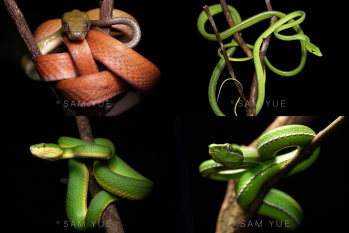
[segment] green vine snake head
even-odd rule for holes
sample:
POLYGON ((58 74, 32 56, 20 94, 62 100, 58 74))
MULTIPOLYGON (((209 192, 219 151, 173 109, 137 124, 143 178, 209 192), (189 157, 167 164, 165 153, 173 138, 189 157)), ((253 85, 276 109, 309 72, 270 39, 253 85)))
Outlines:
POLYGON ((321 57, 322 55, 322 53, 321 53, 319 48, 313 44, 309 42, 309 43, 306 44, 306 48, 309 52, 321 57))
POLYGON ((56 144, 40 143, 41 144, 37 144, 30 146, 30 150, 32 154, 33 155, 38 158, 52 161, 56 160, 61 157, 63 153, 63 149, 56 144))
POLYGON ((62 17, 62 27, 64 32, 65 32, 69 39, 74 40, 80 40, 84 39, 86 34, 90 28, 90 20, 87 14, 87 13, 79 11, 80 10, 72 10, 74 11, 64 13, 62 17))
POLYGON ((216 162, 229 167, 235 167, 241 165, 243 162, 243 152, 234 144, 224 143, 226 144, 213 144, 209 145, 209 153, 213 160, 216 162))

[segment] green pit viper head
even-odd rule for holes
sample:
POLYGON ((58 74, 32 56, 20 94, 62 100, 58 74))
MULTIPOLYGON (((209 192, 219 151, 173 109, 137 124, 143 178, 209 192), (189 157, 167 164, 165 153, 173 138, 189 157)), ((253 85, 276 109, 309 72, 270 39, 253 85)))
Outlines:
POLYGON ((57 144, 49 143, 41 143, 37 144, 30 146, 30 150, 33 155, 38 158, 48 160, 56 160, 61 157, 63 153, 63 149, 59 146, 57 144))
POLYGON ((90 28, 91 24, 90 25, 90 20, 87 14, 87 13, 79 11, 80 10, 72 10, 74 11, 64 13, 62 17, 62 27, 64 32, 65 32, 69 39, 74 40, 80 40, 84 39, 86 34, 90 28))
POLYGON ((213 160, 218 163, 222 164, 229 167, 234 167, 242 164, 243 162, 243 154, 241 150, 233 144, 226 143, 224 144, 213 144, 209 145, 209 153, 213 160))

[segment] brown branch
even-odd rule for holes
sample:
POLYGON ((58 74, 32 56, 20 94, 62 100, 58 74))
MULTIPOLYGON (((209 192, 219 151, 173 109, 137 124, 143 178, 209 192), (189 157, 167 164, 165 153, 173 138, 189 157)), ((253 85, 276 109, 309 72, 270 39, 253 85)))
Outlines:
MULTIPOLYGON (((210 13, 209 9, 207 5, 206 4, 203 8, 211 24, 220 46, 229 72, 232 78, 237 80, 236 76, 235 75, 230 62, 228 58, 227 54, 220 36, 217 28, 213 19, 213 18, 210 13)), ((246 106, 247 102, 247 99, 243 92, 241 87, 238 82, 234 81, 234 85, 235 85, 238 91, 241 98, 245 104, 246 106)))
MULTIPOLYGON (((18 7, 18 6, 15 0, 4 0, 4 2, 9 13, 17 28, 17 29, 21 36, 28 50, 29 55, 34 62, 35 58, 42 55, 40 50, 36 43, 23 14, 18 7)), ((63 102, 59 95, 58 95, 54 85, 50 84, 49 85, 51 92, 56 100, 56 101, 60 106, 65 115, 70 116, 76 115, 76 112, 71 109, 63 104, 63 102)), ((40 75, 39 76, 41 79, 40 75)))
MULTIPOLYGON (((249 101, 247 102, 246 109, 246 115, 249 116, 255 116, 255 108, 257 100, 258 94, 258 86, 257 81, 256 72, 254 72, 253 78, 250 91, 249 101)), ((223 10, 225 16, 230 27, 234 27, 235 23, 231 15, 231 13, 229 9, 225 0, 220 0, 223 10)), ((234 34, 235 41, 236 40, 237 41, 239 45, 248 57, 253 55, 253 52, 249 49, 244 41, 238 32, 234 34)), ((260 58, 262 66, 264 66, 264 58, 271 38, 270 34, 264 41, 261 49, 260 58)), ((267 9, 271 12, 272 8, 269 0, 266 0, 267 9)), ((271 19, 270 26, 271 26, 276 22, 278 18, 274 16, 271 19)))
MULTIPOLYGON (((220 0, 223 10, 225 16, 230 27, 234 27, 236 25, 231 15, 231 13, 227 5, 226 0, 220 0)), ((240 35, 239 32, 237 32, 233 35, 239 45, 248 57, 253 55, 252 51, 248 48, 246 44, 240 35)))
POLYGON ((28 50, 30 56, 33 61, 36 57, 42 55, 35 41, 33 36, 25 19, 23 14, 18 7, 16 1, 12 0, 4 0, 4 2, 9 13, 17 28, 28 50))
MULTIPOLYGON (((237 232, 236 230, 238 219, 244 218, 246 212, 240 207, 236 201, 235 196, 235 189, 236 181, 232 180, 228 182, 227 187, 226 194, 223 202, 218 216, 216 229, 216 233, 231 232, 237 232)), ((299 124, 306 125, 310 123, 315 117, 309 116, 311 117, 305 116, 279 116, 270 124, 262 134, 270 130, 284 125, 295 124, 299 124)), ((251 143, 248 148, 255 151, 256 143, 258 138, 251 143)))
MULTIPOLYGON (((114 4, 114 0, 103 0, 105 1, 100 1, 101 10, 100 13, 100 19, 108 19, 112 18, 113 14, 114 4)), ((101 27, 102 31, 107 34, 110 35, 111 31, 111 26, 107 26, 105 27, 101 27)))
MULTIPOLYGON (((254 72, 253 78, 251 86, 249 101, 249 103, 252 107, 253 108, 248 108, 248 110, 252 110, 251 112, 247 112, 247 115, 250 116, 255 116, 255 108, 257 100, 258 94, 258 86, 257 81, 256 72, 254 72)), ((260 59, 262 67, 264 66, 264 59, 272 34, 270 34, 263 42, 260 54, 260 59)), ((271 0, 265 0, 267 7, 268 11, 272 11, 272 7, 270 1, 271 0)), ((279 19, 275 16, 274 15, 271 19, 269 28, 270 27, 279 19)))
MULTIPOLYGON (((116 208, 114 204, 109 204, 102 215, 102 219, 104 228, 107 233, 124 233, 122 223, 119 216, 116 208)), ((94 143, 91 127, 89 123, 88 117, 84 116, 77 116, 76 119, 77 124, 80 136, 81 139, 87 141, 94 143)), ((99 193, 102 189, 97 182, 94 176, 93 171, 93 167, 92 163, 87 165, 89 172, 89 191, 92 198, 99 193)))

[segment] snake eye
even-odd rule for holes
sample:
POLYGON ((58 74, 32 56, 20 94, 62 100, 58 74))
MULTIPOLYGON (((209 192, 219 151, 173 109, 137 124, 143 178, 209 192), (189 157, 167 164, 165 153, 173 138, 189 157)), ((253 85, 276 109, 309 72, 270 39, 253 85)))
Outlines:
POLYGON ((46 145, 44 144, 42 144, 42 147, 46 147, 46 145))
POLYGON ((84 29, 87 31, 89 28, 89 22, 85 22, 84 29))
POLYGON ((310 51, 313 53, 315 53, 315 51, 313 50, 310 51))
POLYGON ((227 151, 231 151, 232 150, 232 146, 231 145, 227 145, 226 148, 227 151))
POLYGON ((64 31, 68 31, 69 29, 69 25, 66 23, 64 23, 63 26, 62 26, 64 31))

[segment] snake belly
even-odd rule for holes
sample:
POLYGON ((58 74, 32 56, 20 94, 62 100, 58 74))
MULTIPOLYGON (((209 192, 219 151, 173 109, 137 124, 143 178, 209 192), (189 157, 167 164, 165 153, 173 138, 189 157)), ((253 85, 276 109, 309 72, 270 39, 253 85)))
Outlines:
MULTIPOLYGON (((256 71, 258 87, 258 96, 256 106, 256 115, 259 113, 263 105, 265 94, 265 77, 262 65, 259 58, 260 48, 264 38, 274 32, 275 36, 279 39, 287 41, 294 40, 299 40, 301 45, 301 58, 299 66, 295 69, 291 71, 283 71, 276 68, 266 59, 266 65, 275 73, 282 76, 293 76, 299 73, 304 68, 308 51, 318 56, 322 56, 322 55, 318 47, 311 43, 309 37, 305 36, 299 24, 303 22, 305 18, 305 13, 302 11, 297 11, 287 14, 276 11, 269 11, 263 12, 242 21, 238 11, 233 7, 228 5, 231 14, 236 25, 220 33, 221 39, 224 40, 245 29, 263 20, 276 16, 280 19, 263 33, 260 36, 256 41, 253 47, 253 58, 256 71), (289 36, 280 35, 278 32, 293 27, 297 34, 289 36), (298 20, 292 20, 296 17, 300 17, 298 20)), ((216 99, 216 88, 219 77, 226 64, 224 58, 221 58, 217 64, 211 76, 209 87, 208 96, 211 107, 215 114, 219 116, 225 116, 219 108, 216 99)), ((204 11, 198 16, 197 26, 199 33, 206 39, 213 41, 217 41, 215 34, 210 34, 205 31, 205 23, 207 22, 208 18, 204 11)), ((220 4, 216 4, 209 7, 212 16, 217 14, 223 12, 222 6, 220 4)), ((229 58, 232 57, 236 50, 236 48, 234 47, 227 50, 227 54, 229 58)), ((236 40, 232 39, 231 44, 237 44, 236 40)))
POLYGON ((39 158, 54 161, 61 159, 68 159, 69 171, 66 201, 66 210, 68 219, 72 226, 79 230, 87 230, 92 229, 97 226, 104 210, 111 202, 119 201, 120 197, 132 200, 145 200, 150 194, 153 187, 153 182, 140 174, 129 166, 119 157, 115 153, 115 148, 112 142, 107 139, 101 138, 94 139, 95 143, 93 143, 69 137, 59 137, 58 144, 50 144, 42 143, 31 146, 30 149, 33 155, 39 158), (84 162, 84 158, 90 158, 99 159, 94 162, 93 167, 94 176, 99 184, 104 190, 100 191, 92 200, 87 209, 87 200, 89 173, 87 168, 84 162), (63 153, 52 158, 50 156, 58 149, 63 153))
MULTIPOLYGON (((287 125, 268 131, 259 138, 256 145, 257 153, 248 149, 241 148, 236 144, 211 144, 209 147, 209 155, 216 157, 225 157, 220 159, 221 161, 225 160, 236 161, 238 165, 233 165, 229 164, 229 168, 226 163, 218 163, 213 160, 207 160, 200 164, 199 171, 203 177, 214 180, 227 181, 227 180, 238 179, 235 190, 237 203, 245 210, 256 197, 260 189, 266 181, 273 177, 278 170, 292 158, 300 150, 312 140, 316 134, 313 130, 306 126, 300 125, 287 125), (297 149, 288 153, 276 156, 276 152, 289 147, 297 147, 297 149), (232 155, 233 148, 243 151, 241 155, 232 155), (243 161, 237 158, 243 155, 243 161)), ((300 226, 303 216, 303 212, 301 207, 296 200, 287 194, 277 189, 272 189, 267 195, 263 201, 263 203, 258 211, 258 214, 283 222, 287 221, 287 228, 284 230, 295 230, 300 226)), ((315 162, 320 152, 320 147, 318 147, 309 158, 296 166, 287 176, 293 175, 306 169, 315 162)))

